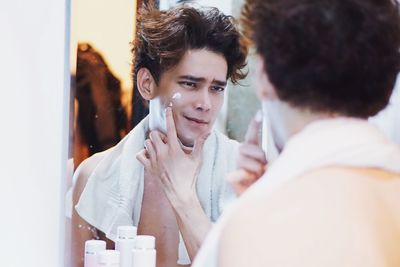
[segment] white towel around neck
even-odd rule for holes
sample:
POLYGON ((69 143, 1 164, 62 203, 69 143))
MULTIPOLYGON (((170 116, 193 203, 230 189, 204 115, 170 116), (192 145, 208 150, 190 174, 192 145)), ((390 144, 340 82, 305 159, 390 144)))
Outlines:
MULTIPOLYGON (((116 240, 117 227, 121 225, 138 225, 144 189, 144 169, 140 162, 136 160, 136 154, 143 149, 145 139, 148 133, 148 117, 141 121, 123 140, 114 147, 105 152, 105 156, 94 170, 88 181, 76 207, 78 214, 90 224, 105 233, 110 240, 116 240)), ((212 222, 216 221, 227 203, 235 199, 234 191, 225 183, 224 176, 235 168, 238 145, 236 141, 229 139, 221 133, 213 131, 204 145, 203 164, 197 180, 197 193, 201 204, 205 212, 212 222)), ((182 237, 180 235, 178 264, 189 264, 190 262, 182 237)))
MULTIPOLYGON (((339 118, 316 121, 312 123, 289 140, 282 152, 276 160, 269 168, 266 174, 246 192, 241 196, 244 197, 252 192, 262 191, 265 196, 278 190, 285 184, 307 172, 320 168, 332 166, 343 167, 377 168, 391 172, 400 174, 400 150, 399 146, 390 142, 380 130, 373 125, 364 120, 347 118, 339 118)), ((192 266, 193 267, 214 267, 218 266, 218 248, 219 238, 225 223, 229 218, 231 211, 235 209, 235 205, 232 205, 224 214, 216 224, 206 239, 192 266)))

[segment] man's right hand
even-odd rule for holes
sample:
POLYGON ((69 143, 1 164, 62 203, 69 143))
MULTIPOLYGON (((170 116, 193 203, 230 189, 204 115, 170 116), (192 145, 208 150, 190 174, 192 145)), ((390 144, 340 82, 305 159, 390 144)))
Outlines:
POLYGON ((239 149, 239 156, 237 160, 237 170, 231 173, 227 177, 227 181, 231 184, 235 191, 238 196, 239 196, 249 187, 261 177, 265 172, 267 167, 267 163, 266 156, 264 152, 261 147, 259 139, 259 133, 262 126, 262 116, 260 112, 259 111, 255 117, 252 120, 249 126, 248 130, 246 134, 245 141, 241 145, 239 149))

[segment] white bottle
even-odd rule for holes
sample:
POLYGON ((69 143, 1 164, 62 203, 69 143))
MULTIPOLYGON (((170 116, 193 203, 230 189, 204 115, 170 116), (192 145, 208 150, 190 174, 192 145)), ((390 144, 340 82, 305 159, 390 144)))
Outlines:
POLYGON ((138 235, 135 240, 135 247, 132 251, 132 267, 156 267, 156 258, 155 241, 155 237, 151 236, 143 235, 138 235))
POLYGON ((111 250, 104 250, 106 251, 99 252, 98 255, 98 266, 101 267, 120 267, 120 253, 119 251, 111 250))
POLYGON ((119 251, 120 253, 120 267, 132 267, 132 249, 134 249, 135 245, 135 240, 137 233, 137 228, 133 226, 119 226, 117 230, 117 238, 115 244, 115 249, 119 251))
POLYGON ((89 240, 85 242, 85 248, 84 263, 84 267, 98 267, 97 260, 97 254, 102 251, 106 250, 106 242, 101 240, 89 240))

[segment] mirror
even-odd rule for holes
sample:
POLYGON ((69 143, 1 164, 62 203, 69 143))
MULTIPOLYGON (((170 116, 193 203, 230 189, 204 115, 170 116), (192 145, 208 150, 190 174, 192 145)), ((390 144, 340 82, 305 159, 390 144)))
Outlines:
MULTIPOLYGON (((149 111, 149 104, 142 98, 143 92, 134 87, 132 75, 134 67, 131 44, 136 32, 136 19, 138 8, 147 2, 130 0, 114 2, 87 0, 72 0, 71 73, 72 88, 71 115, 70 191, 67 196, 67 215, 68 219, 67 246, 72 248, 67 266, 83 266, 85 241, 93 239, 106 240, 108 249, 115 249, 115 242, 118 236, 118 226, 135 225, 140 236, 146 234, 156 236, 157 266, 186 266, 190 264, 212 222, 217 220, 225 205, 235 198, 234 192, 224 180, 227 173, 234 169, 237 142, 226 139, 225 135, 232 140, 242 141, 249 122, 259 108, 259 102, 256 96, 251 75, 235 84, 228 81, 217 116, 213 128, 222 133, 209 136, 204 146, 203 155, 213 155, 208 157, 201 156, 201 167, 196 177, 196 201, 177 211, 177 205, 171 204, 171 197, 160 181, 149 176, 135 156, 145 146, 144 142, 151 127, 151 114, 148 127, 143 122, 149 111)), ((204 58, 215 63, 201 69, 195 67, 188 72, 188 67, 176 68, 168 74, 185 78, 184 87, 198 81, 187 75, 201 72, 206 78, 211 76, 209 88, 221 88, 220 82, 226 82, 226 74, 220 69, 227 68, 227 59, 216 53, 203 51, 199 54, 193 53, 187 58, 183 57, 177 65, 197 66, 204 58), (221 66, 210 74, 203 71, 222 62, 221 66)), ((187 101, 185 93, 175 91, 167 97, 159 99, 162 107, 167 99, 174 104, 172 108, 179 140, 185 153, 192 153, 191 135, 184 137, 191 127, 180 129, 176 112, 182 102, 187 101)), ((204 6, 214 6, 226 14, 238 17, 244 0, 221 1, 189 1, 197 8, 204 6)), ((186 1, 156 1, 155 5, 162 10, 167 10, 186 1)), ((248 66, 244 71, 253 72, 254 59, 249 55, 248 66)), ((146 80, 153 77, 145 72, 142 76, 142 90, 146 89, 146 80)), ((191 123, 198 126, 202 117, 190 117, 191 123)), ((153 106, 156 101, 150 100, 150 114, 153 106)), ((155 82, 149 87, 159 85, 155 82)))

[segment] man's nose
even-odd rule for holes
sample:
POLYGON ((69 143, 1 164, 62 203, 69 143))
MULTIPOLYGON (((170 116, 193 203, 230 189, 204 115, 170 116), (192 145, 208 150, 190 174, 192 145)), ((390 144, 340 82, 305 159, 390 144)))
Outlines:
POLYGON ((204 111, 208 111, 210 110, 212 105, 211 104, 210 93, 208 89, 207 87, 207 89, 199 90, 199 94, 196 97, 195 108, 198 110, 204 111))

